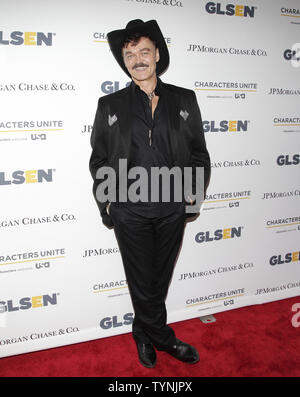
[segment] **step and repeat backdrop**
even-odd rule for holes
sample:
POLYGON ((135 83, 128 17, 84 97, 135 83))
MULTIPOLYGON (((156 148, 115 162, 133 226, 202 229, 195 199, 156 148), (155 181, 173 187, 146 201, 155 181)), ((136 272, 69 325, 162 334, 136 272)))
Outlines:
POLYGON ((298 0, 255 1, 153 0, 22 1, 2 0, 0 6, 0 314, 0 357, 13 355, 131 332, 133 310, 114 231, 104 227, 92 194, 92 180, 88 165, 91 152, 90 139, 98 98, 125 87, 130 81, 111 55, 107 41, 107 31, 124 28, 131 19, 157 19, 168 45, 171 61, 168 71, 160 78, 165 82, 194 90, 197 96, 212 164, 211 181, 198 219, 186 222, 184 237, 167 298, 168 323, 300 295, 300 210, 300 5, 298 0))

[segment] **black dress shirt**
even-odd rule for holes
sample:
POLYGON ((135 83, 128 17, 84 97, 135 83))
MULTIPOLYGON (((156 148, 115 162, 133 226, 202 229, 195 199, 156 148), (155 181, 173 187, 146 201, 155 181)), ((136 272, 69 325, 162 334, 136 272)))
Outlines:
MULTIPOLYGON (((148 193, 147 202, 140 201, 134 202, 128 200, 126 203, 118 203, 117 205, 130 207, 131 210, 138 214, 148 217, 156 217, 165 216, 178 209, 184 203, 174 201, 174 183, 173 176, 170 177, 170 201, 164 202, 162 196, 162 177, 160 176, 156 183, 159 188, 159 196, 157 202, 151 201, 151 167, 161 167, 166 166, 170 170, 173 166, 173 161, 169 136, 168 124, 163 92, 161 88, 160 80, 158 77, 155 93, 159 98, 157 106, 152 117, 152 106, 146 93, 142 90, 132 80, 131 87, 131 98, 132 110, 131 119, 132 137, 131 141, 130 156, 128 160, 128 170, 133 167, 138 166, 142 167, 147 171, 148 177, 148 193)), ((139 179, 139 176, 135 179, 128 179, 128 190, 130 185, 139 179)), ((139 189, 136 193, 140 193, 139 189)))

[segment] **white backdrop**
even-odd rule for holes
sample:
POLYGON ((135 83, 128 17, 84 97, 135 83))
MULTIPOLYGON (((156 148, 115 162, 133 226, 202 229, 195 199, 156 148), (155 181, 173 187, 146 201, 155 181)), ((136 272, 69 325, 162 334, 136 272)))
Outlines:
POLYGON ((110 52, 106 39, 107 32, 125 27, 130 19, 157 20, 168 44, 171 61, 168 71, 161 77, 163 81, 196 90, 212 164, 211 181, 200 216, 193 222, 187 222, 181 251, 175 269, 167 300, 169 323, 246 306, 300 295, 299 246, 300 224, 299 202, 300 194, 300 171, 299 54, 300 5, 298 0, 273 1, 213 2, 197 0, 142 0, 33 1, 2 0, 0 4, 0 244, 0 357, 22 353, 130 332, 133 313, 120 255, 114 233, 103 225, 92 192, 92 179, 87 166, 91 152, 90 135, 99 97, 124 87, 129 79, 119 67, 110 52))

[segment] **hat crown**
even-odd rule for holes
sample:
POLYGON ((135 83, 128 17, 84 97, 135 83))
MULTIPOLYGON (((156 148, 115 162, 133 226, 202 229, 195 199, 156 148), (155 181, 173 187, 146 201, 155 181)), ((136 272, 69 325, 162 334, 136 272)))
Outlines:
POLYGON ((153 41, 154 41, 159 51, 159 60, 156 64, 156 73, 158 76, 164 72, 168 68, 169 62, 169 52, 163 35, 158 25, 156 20, 150 20, 145 22, 140 19, 136 19, 128 22, 125 29, 121 29, 113 31, 107 33, 107 37, 110 48, 115 58, 125 73, 130 77, 132 76, 126 67, 124 62, 122 50, 124 43, 128 36, 138 33, 142 36, 149 37, 153 41))
POLYGON ((132 20, 127 23, 126 28, 126 29, 131 28, 137 27, 138 26, 145 23, 143 22, 145 21, 143 21, 139 19, 134 19, 136 20, 132 20))

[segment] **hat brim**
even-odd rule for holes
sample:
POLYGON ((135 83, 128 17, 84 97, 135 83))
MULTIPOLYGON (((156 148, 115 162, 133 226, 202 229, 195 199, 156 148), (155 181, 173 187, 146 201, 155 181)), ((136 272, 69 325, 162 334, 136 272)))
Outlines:
POLYGON ((107 34, 108 43, 113 54, 118 63, 125 73, 130 77, 131 76, 126 67, 123 60, 122 49, 125 39, 129 35, 137 33, 147 36, 153 39, 156 43, 159 50, 160 58, 156 65, 156 73, 158 76, 165 72, 169 65, 169 52, 165 40, 159 27, 155 20, 151 20, 135 26, 119 30, 112 31, 107 34))

